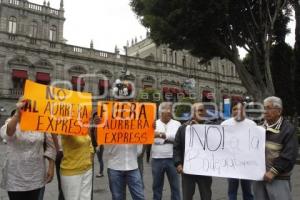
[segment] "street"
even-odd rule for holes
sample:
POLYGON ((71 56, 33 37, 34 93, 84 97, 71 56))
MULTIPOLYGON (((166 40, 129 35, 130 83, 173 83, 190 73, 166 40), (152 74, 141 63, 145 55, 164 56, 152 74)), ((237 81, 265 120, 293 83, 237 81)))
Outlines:
MULTIPOLYGON (((107 174, 105 167, 104 176, 105 177, 97 178, 94 175, 94 183, 93 196, 95 200, 99 199, 111 199, 111 195, 109 190, 107 174)), ((226 179, 222 178, 214 178, 212 187, 213 195, 212 200, 223 200, 227 199, 227 184, 226 179)), ((146 199, 152 199, 152 187, 151 189, 152 180, 151 167, 149 163, 146 162, 144 158, 144 175, 145 189, 146 199)), ((296 165, 292 178, 293 198, 295 200, 300 198, 300 165, 296 165)), ((58 195, 57 183, 56 176, 51 183, 47 185, 45 193, 44 200, 52 200, 57 199, 58 195)), ((170 199, 170 190, 167 179, 165 176, 165 182, 164 186, 163 199, 170 199)), ((4 162, 4 158, 6 145, 0 142, 0 167, 2 168, 4 162)), ((1 189, 0 190, 0 200, 8 200, 7 192, 1 189)), ((200 199, 198 190, 196 188, 196 193, 194 199, 200 199)), ((95 169, 100 169, 95 157, 95 169)), ((127 190, 127 200, 131 199, 129 192, 127 190)), ((104 150, 104 166, 106 163, 106 155, 104 150)), ((239 198, 237 199, 242 199, 240 194, 242 193, 239 190, 239 198)), ((0 179, 2 178, 2 174, 0 174, 0 179)), ((97 170, 94 172, 98 172, 97 170)))

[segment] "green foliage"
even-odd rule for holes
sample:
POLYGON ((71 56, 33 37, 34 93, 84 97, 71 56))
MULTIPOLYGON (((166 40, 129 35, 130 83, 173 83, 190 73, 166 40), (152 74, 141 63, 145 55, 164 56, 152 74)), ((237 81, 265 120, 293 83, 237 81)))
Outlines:
POLYGON ((294 56, 292 47, 285 43, 280 43, 273 46, 271 53, 271 68, 275 89, 275 95, 281 98, 283 102, 284 111, 284 115, 293 116, 293 115, 295 111, 295 97, 293 87, 292 73, 292 69, 294 62, 294 56))
POLYGON ((137 96, 137 101, 142 102, 149 102, 156 103, 157 105, 162 102, 162 95, 160 91, 156 89, 151 88, 147 88, 140 91, 140 92, 137 96))
POLYGON ((176 108, 175 113, 176 117, 182 117, 183 113, 191 113, 191 105, 195 103, 195 100, 193 99, 188 98, 190 97, 184 97, 179 100, 179 103, 185 103, 187 104, 183 104, 176 106, 176 108))
POLYGON ((281 34, 285 35, 288 30, 286 26, 277 26, 276 23, 283 24, 287 24, 289 20, 290 9, 284 0, 267 0, 263 1, 251 0, 224 0, 220 1, 212 0, 131 0, 131 6, 140 19, 142 24, 146 27, 150 29, 150 35, 156 44, 168 44, 171 49, 185 49, 190 51, 194 56, 201 57, 203 62, 215 57, 225 58, 233 62, 236 66, 241 79, 248 92, 260 99, 268 95, 274 95, 274 88, 270 71, 270 53, 271 45, 278 40, 282 40, 281 34), (244 48, 252 57, 251 64, 246 69, 239 59, 238 52, 238 47, 244 48))
MULTIPOLYGON (((195 55, 200 57, 209 59, 216 56, 224 57, 232 61, 232 44, 242 47, 248 46, 252 50, 256 47, 261 47, 263 41, 260 40, 265 31, 262 27, 270 26, 269 17, 266 9, 269 8, 272 15, 276 10, 274 0, 270 1, 262 1, 259 5, 259 1, 247 0, 224 0, 220 1, 210 0, 132 0, 131 5, 133 9, 140 18, 143 25, 150 29, 151 37, 157 44, 169 44, 172 49, 186 49, 191 51, 195 55)), ((284 13, 288 15, 289 11, 284 13)), ((285 21, 290 18, 284 18, 285 21)))

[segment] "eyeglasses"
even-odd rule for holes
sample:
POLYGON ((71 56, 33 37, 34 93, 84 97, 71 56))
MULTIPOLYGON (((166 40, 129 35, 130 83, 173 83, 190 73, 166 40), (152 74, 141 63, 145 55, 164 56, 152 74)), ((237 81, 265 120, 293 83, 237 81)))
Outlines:
POLYGON ((264 107, 264 108, 265 111, 276 110, 280 108, 272 107, 264 107))

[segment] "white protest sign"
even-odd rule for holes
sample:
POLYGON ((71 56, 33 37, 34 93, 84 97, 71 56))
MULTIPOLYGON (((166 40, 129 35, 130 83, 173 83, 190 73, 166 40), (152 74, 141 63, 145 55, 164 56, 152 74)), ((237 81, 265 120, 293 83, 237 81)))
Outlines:
POLYGON ((231 126, 209 125, 190 125, 186 127, 185 140, 184 173, 189 174, 233 178, 255 180, 262 180, 265 172, 265 129, 258 126, 231 126))

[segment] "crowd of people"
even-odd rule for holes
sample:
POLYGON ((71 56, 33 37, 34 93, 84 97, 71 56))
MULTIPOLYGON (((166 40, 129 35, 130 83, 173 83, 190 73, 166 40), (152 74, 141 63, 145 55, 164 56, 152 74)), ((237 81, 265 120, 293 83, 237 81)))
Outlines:
MULTIPOLYGON (((25 101, 21 99, 16 105, 16 109, 1 128, 0 136, 7 141, 7 149, 6 158, 2 173, 1 187, 7 191, 10 200, 42 200, 46 184, 52 181, 55 169, 58 181, 58 200, 92 200, 93 177, 104 177, 103 155, 104 147, 107 154, 107 173, 109 186, 113 200, 126 200, 126 188, 127 186, 133 200, 145 200, 143 176, 143 155, 148 149, 151 154, 152 184, 153 200, 162 200, 165 174, 171 190, 171 200, 192 200, 197 186, 202 200, 212 200, 212 176, 207 176, 186 174, 184 170, 185 144, 186 127, 195 124, 213 124, 206 117, 206 110, 203 103, 195 103, 192 107, 192 116, 190 120, 182 124, 172 118, 172 103, 166 102, 161 103, 158 110, 159 116, 155 124, 154 142, 151 146, 151 150, 145 145, 120 144, 112 145, 97 145, 96 125, 101 122, 96 112, 91 121, 90 135, 82 136, 63 136, 33 131, 21 131, 19 123, 25 101), (93 169, 94 155, 96 153, 101 169, 93 169), (92 171, 96 171, 95 176, 92 171)), ((290 178, 298 153, 298 144, 295 127, 287 120, 282 115, 283 108, 281 99, 275 96, 264 99, 264 121, 262 125, 266 131, 266 171, 262 181, 253 181, 228 178, 228 200, 236 200, 239 183, 241 186, 244 200, 292 200, 290 178)), ((256 126, 255 122, 247 118, 245 114, 245 106, 243 102, 236 102, 232 107, 232 117, 222 122, 221 125, 228 126, 256 126)))

